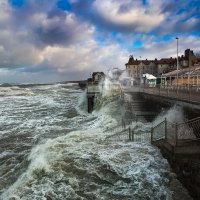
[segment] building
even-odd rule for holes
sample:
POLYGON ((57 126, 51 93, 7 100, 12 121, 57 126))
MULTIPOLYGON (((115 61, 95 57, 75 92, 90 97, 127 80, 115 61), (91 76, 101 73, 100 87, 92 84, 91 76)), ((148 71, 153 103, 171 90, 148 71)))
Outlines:
POLYGON ((136 59, 136 60, 134 59, 132 55, 130 55, 128 63, 124 64, 126 65, 126 70, 129 76, 135 79, 139 78, 140 76, 140 65, 139 67, 140 61, 136 59))
POLYGON ((126 65, 126 70, 129 76, 136 80, 137 83, 139 83, 142 77, 142 75, 147 73, 152 74, 156 76, 157 74, 157 67, 156 60, 140 60, 134 59, 132 55, 129 58, 129 59, 128 63, 124 64, 126 65))
MULTIPOLYGON (((133 55, 132 54, 129 58, 128 63, 125 64, 128 75, 136 80, 137 83, 140 83, 142 78, 141 79, 142 75, 147 73, 158 77, 169 72, 173 71, 177 69, 177 58, 171 58, 173 57, 167 58, 163 58, 159 60, 155 59, 156 60, 142 60, 134 59, 133 55)), ((184 55, 178 57, 179 69, 190 68, 199 63, 200 63, 200 57, 195 56, 192 50, 188 49, 186 49, 184 55)))
POLYGON ((185 52, 185 54, 180 57, 179 58, 179 63, 182 69, 183 68, 189 68, 194 66, 194 65, 199 63, 200 62, 200 58, 194 55, 193 51, 189 49, 186 49, 185 52))
POLYGON ((99 83, 99 81, 102 81, 100 80, 104 79, 105 75, 103 72, 93 72, 92 77, 93 84, 94 83, 99 83))
POLYGON ((177 61, 177 60, 178 59, 174 58, 170 57, 172 58, 163 58, 159 60, 156 62, 157 66, 157 76, 161 75, 170 71, 172 71, 176 69, 177 61))

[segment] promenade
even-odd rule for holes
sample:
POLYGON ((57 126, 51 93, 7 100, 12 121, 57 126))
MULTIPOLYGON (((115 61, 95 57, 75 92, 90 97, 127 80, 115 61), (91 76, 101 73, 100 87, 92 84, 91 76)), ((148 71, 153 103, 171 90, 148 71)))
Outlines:
POLYGON ((122 91, 125 93, 129 93, 132 94, 136 92, 140 93, 147 99, 153 100, 158 102, 159 103, 165 103, 173 105, 175 104, 180 105, 184 107, 188 107, 188 108, 193 110, 194 111, 200 111, 200 86, 194 86, 190 87, 182 86, 175 87, 177 86, 159 86, 161 85, 154 87, 134 86, 122 87, 122 91))
POLYGON ((185 101, 197 104, 200 104, 200 86, 187 87, 185 86, 158 86, 154 87, 142 86, 130 86, 126 87, 122 87, 122 90, 125 92, 140 92, 144 93, 153 94, 159 96, 167 97, 175 99, 180 101, 185 101))

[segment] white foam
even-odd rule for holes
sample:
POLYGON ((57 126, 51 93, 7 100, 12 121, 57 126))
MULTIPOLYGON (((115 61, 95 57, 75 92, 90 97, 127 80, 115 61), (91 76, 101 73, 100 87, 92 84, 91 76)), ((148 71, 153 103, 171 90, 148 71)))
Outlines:
POLYGON ((174 105, 173 107, 168 110, 161 113, 156 118, 153 123, 156 124, 160 123, 161 122, 166 118, 167 120, 168 121, 172 123, 181 123, 185 121, 186 119, 184 115, 183 109, 179 106, 178 105, 174 105))
MULTIPOLYGON (((127 143, 121 142, 114 142, 105 140, 106 136, 114 134, 109 129, 119 126, 120 115, 118 97, 119 89, 115 87, 108 87, 102 96, 96 110, 91 114, 87 114, 80 109, 79 115, 72 118, 63 115, 66 111, 66 105, 77 108, 79 94, 66 97, 62 91, 60 95, 60 86, 56 90, 55 96, 48 95, 43 93, 44 91, 36 91, 36 96, 32 97, 24 97, 33 107, 29 109, 33 114, 32 118, 22 123, 20 128, 26 130, 31 130, 33 136, 41 137, 40 143, 33 147, 28 157, 30 163, 23 173, 14 184, 4 191, 1 197, 5 200, 13 197, 24 200, 31 199, 47 199, 48 197, 52 199, 74 199, 81 198, 81 192, 89 199, 115 199, 119 197, 125 199, 129 199, 135 197, 135 199, 146 199, 152 197, 156 199, 166 198, 172 198, 169 187, 170 175, 171 171, 167 162, 161 155, 158 149, 150 145, 131 142, 127 143), (42 117, 36 113, 39 109, 44 107, 50 110, 46 115, 42 117), (65 132, 60 135, 56 132, 66 128, 76 128, 76 130, 69 133, 65 132), (52 140, 48 135, 52 129, 56 130, 52 140), (59 122, 67 122, 62 124, 60 129, 59 122), (52 110, 54 107, 59 109, 52 110)), ((139 122, 138 124, 132 124, 139 130, 144 131, 148 128, 139 122)), ((10 102, 8 110, 11 111, 13 104, 10 102)), ((20 112, 16 104, 16 112, 20 112)), ((51 89, 46 88, 51 95, 51 89)), ((85 93, 83 96, 83 103, 85 97, 85 93)), ((6 119, 2 117, 2 122, 6 119)), ((24 108, 23 105, 20 109, 24 108)))

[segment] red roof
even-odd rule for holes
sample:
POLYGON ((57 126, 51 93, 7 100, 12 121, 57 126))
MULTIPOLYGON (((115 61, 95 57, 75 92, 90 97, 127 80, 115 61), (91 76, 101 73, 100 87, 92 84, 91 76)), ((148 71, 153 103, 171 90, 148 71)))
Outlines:
POLYGON ((124 64, 127 65, 139 65, 142 61, 142 64, 148 65, 152 62, 154 63, 157 61, 155 60, 146 60, 148 59, 144 60, 136 60, 138 59, 135 60, 132 55, 131 57, 130 55, 128 63, 124 64))
POLYGON ((172 64, 176 63, 176 59, 172 58, 163 58, 159 60, 158 59, 157 64, 172 64))

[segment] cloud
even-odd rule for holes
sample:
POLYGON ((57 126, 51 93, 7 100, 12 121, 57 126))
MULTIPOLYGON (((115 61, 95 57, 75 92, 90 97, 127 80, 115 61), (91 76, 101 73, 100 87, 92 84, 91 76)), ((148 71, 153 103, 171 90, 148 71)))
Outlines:
POLYGON ((92 40, 88 40, 86 44, 73 45, 66 47, 60 47, 48 46, 42 51, 40 55, 44 58, 48 65, 58 73, 65 74, 67 75, 69 72, 78 73, 80 74, 84 72, 90 72, 96 70, 98 71, 107 70, 110 66, 123 68, 127 53, 127 51, 122 51, 119 45, 111 43, 106 44, 101 47, 96 41, 91 39, 92 40), (121 62, 115 63, 115 60, 120 58, 121 62))
POLYGON ((48 82, 52 81, 82 79, 88 78, 89 74, 94 71, 105 71, 113 67, 123 68, 130 54, 139 57, 151 59, 174 56, 176 55, 176 45, 175 36, 180 37, 180 53, 183 53, 186 48, 190 48, 197 52, 199 45, 199 35, 190 32, 198 32, 200 24, 197 6, 198 1, 184 1, 178 0, 179 7, 172 1, 159 0, 161 1, 150 0, 143 2, 139 0, 126 0, 122 1, 118 0, 69 0, 68 3, 70 9, 62 8, 62 3, 58 6, 58 0, 44 0, 40 1, 32 0, 23 1, 20 5, 13 5, 12 1, 0 0, 0 70, 2 73, 0 76, 1 81, 13 80, 21 82, 26 81, 34 82, 39 80, 48 82), (190 3, 193 6, 186 10, 190 3), (165 37, 166 33, 169 37, 166 41, 165 37))
POLYGON ((1 50, 0 59, 0 68, 11 67, 21 67, 33 65, 37 65, 45 60, 45 58, 42 53, 46 47, 51 46, 63 46, 63 47, 74 44, 75 45, 80 42, 82 43, 92 37, 94 31, 94 27, 90 24, 79 21, 73 13, 66 12, 62 11, 58 11, 57 8, 48 6, 48 9, 42 10, 40 6, 32 2, 36 1, 30 1, 22 7, 18 8, 14 8, 8 4, 6 0, 1 0, 0 15, 5 16, 0 25, 1 30, 0 33, 0 52, 1 50), (26 15, 29 10, 29 16, 26 15), (30 8, 31 4, 34 6, 30 8))
POLYGON ((82 40, 87 38, 88 36, 89 38, 93 31, 93 27, 88 24, 79 22, 76 18, 74 14, 70 13, 64 13, 64 17, 58 17, 58 15, 52 16, 50 17, 44 16, 41 20, 39 16, 34 22, 34 23, 38 25, 33 30, 36 37, 39 41, 45 45, 61 45, 63 46, 82 41, 82 40))
MULTIPOLYGON (((162 41, 160 37, 160 39, 154 36, 151 37, 145 36, 141 38, 141 39, 144 45, 140 48, 137 49, 137 52, 133 53, 135 52, 132 53, 134 57, 139 59, 141 55, 142 57, 142 59, 153 59, 157 58, 158 59, 163 58, 176 57, 177 55, 177 42, 175 38, 175 37, 168 41, 162 41)), ((189 48, 194 51, 194 53, 199 51, 200 41, 200 37, 196 36, 190 36, 184 35, 186 36, 179 37, 179 56, 184 55, 184 51, 189 48)))
MULTIPOLYGON (((46 80, 51 79, 51 81, 68 80, 80 80, 88 78, 93 71, 106 71, 110 68, 117 67, 123 69, 127 58, 128 52, 120 48, 117 44, 109 43, 103 46, 99 46, 98 42, 91 40, 86 43, 88 44, 78 45, 73 45, 65 47, 59 46, 48 46, 42 50, 39 54, 43 61, 35 65, 30 66, 26 66, 19 69, 15 69, 15 76, 14 80, 19 80, 20 74, 22 74, 21 78, 25 76, 24 74, 28 75, 30 82, 34 82, 39 79, 35 79, 36 75, 40 78, 43 83, 45 79, 46 80)), ((9 80, 11 75, 7 75, 7 80, 9 80)), ((13 79, 13 71, 12 73, 12 81, 13 79)))
POLYGON ((185 1, 177 0, 176 2, 166 1, 167 2, 162 5, 162 12, 165 16, 165 20, 161 23, 159 27, 157 27, 154 31, 155 33, 166 34, 172 34, 176 33, 177 34, 181 34, 186 33, 191 34, 191 32, 199 31, 200 23, 200 19, 199 12, 200 10, 199 5, 199 1, 197 0, 190 1, 185 1))
POLYGON ((21 29, 25 29, 29 31, 30 37, 30 42, 32 38, 34 44, 43 47, 46 45, 67 45, 73 43, 78 42, 89 36, 93 29, 91 25, 78 20, 74 14, 66 11, 61 10, 56 7, 56 0, 49 1, 45 0, 38 2, 34 0, 28 0, 30 1, 25 1, 24 5, 19 8, 13 8, 9 15, 13 18, 11 19, 9 24, 13 24, 13 28, 17 30, 21 29))
POLYGON ((153 1, 148 4, 149 5, 144 6, 141 1, 136 1, 126 0, 122 1, 118 0, 96 0, 92 1, 92 4, 87 0, 84 3, 80 1, 80 2, 74 4, 74 11, 77 15, 82 14, 82 17, 86 18, 91 21, 95 24, 105 29, 110 30, 114 30, 120 32, 128 32, 132 31, 141 32, 147 32, 151 30, 157 26, 163 21, 165 16, 162 14, 157 2, 153 1), (89 11, 86 15, 85 10, 89 11))

